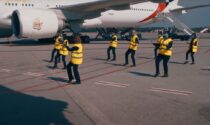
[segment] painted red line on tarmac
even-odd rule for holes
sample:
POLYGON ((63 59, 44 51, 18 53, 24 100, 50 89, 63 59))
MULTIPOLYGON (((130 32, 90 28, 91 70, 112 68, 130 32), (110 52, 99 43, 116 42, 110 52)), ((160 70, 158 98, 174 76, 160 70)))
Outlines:
MULTIPOLYGON (((1 76, 1 80, 3 80, 9 78, 14 78, 20 76, 22 76, 22 74, 13 74, 8 76, 2 77, 1 76)), ((3 85, 4 85, 4 84, 3 83, 3 85)))
POLYGON ((45 76, 49 76, 50 75, 60 73, 65 71, 58 71, 60 72, 48 73, 50 74, 45 74, 39 77, 32 77, 24 79, 18 80, 12 82, 0 84, 3 85, 10 85, 19 84, 17 83, 21 82, 33 79, 40 78, 41 78, 45 76))
MULTIPOLYGON (((82 79, 82 81, 85 81, 93 79, 99 77, 111 74, 117 72, 125 70, 130 68, 132 67, 126 67, 122 69, 119 69, 112 71, 106 73, 100 74, 93 76, 82 79)), ((65 85, 64 85, 51 88, 39 90, 30 90, 34 92, 45 91, 49 91, 57 89, 63 88, 69 85, 69 84, 65 85)), ((141 65, 152 62, 153 61, 155 60, 153 58, 152 60, 146 61, 142 63, 140 63, 137 65, 141 65)), ((182 53, 184 52, 176 52, 178 53, 174 53, 177 54, 182 53)), ((113 68, 112 66, 111 68, 113 68)))
POLYGON ((62 84, 64 85, 60 85, 53 87, 45 89, 29 90, 23 91, 26 92, 39 92, 46 91, 50 91, 63 88, 67 86, 73 85, 71 84, 62 84))
MULTIPOLYGON (((85 81, 99 77, 111 74, 112 73, 113 73, 125 70, 130 68, 131 67, 126 67, 122 69, 119 69, 105 73, 97 75, 83 79, 81 80, 84 81, 85 81)), ((27 93, 28 92, 32 91, 35 92, 46 91, 50 91, 58 89, 63 88, 69 85, 68 83, 67 85, 57 86, 46 89, 32 90, 28 90, 29 89, 27 86, 27 93)), ((139 64, 137 65, 142 65, 153 61, 153 59, 139 64)), ((38 84, 40 85, 37 85, 30 87, 30 89, 37 87, 38 87, 43 84, 38 84)), ((46 74, 45 76, 49 75, 50 74, 46 74)), ((177 52, 180 53, 184 53, 182 52, 177 52)), ((22 89, 25 90, 25 88, 22 89)), ((34 78, 29 78, 32 79, 34 78)), ((177 54, 176 52, 175 54, 177 54)), ((55 74, 54 72, 53 74, 55 74)), ((38 78, 37 76, 36 78, 38 78)))
MULTIPOLYGON (((46 91, 50 91, 63 88, 68 86, 72 84, 66 84, 60 85, 53 87, 45 89, 38 89, 30 90, 28 89, 32 89, 40 86, 40 84, 38 85, 34 85, 34 86, 21 89, 21 92, 39 92, 46 91)), ((95 78, 106 75, 110 75, 108 74, 112 73, 124 70, 131 68, 132 67, 124 67, 126 68, 116 70, 109 72, 103 74, 97 75, 83 79, 81 80, 84 81, 85 81, 95 78)), ((151 61, 147 61, 139 64, 137 65, 142 65, 150 62, 154 60, 149 60, 151 61)), ((42 82, 41 86, 43 84, 42 82)), ((50 82, 45 82, 48 83, 50 82)), ((44 85, 46 85, 45 83, 44 85)))

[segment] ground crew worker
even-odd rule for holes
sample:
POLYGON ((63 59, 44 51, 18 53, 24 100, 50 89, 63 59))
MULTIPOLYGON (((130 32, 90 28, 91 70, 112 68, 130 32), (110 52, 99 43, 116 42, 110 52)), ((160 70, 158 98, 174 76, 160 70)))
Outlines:
MULTIPOLYGON (((53 62, 55 53, 56 53, 56 56, 59 52, 60 47, 61 49, 61 45, 60 41, 62 37, 60 36, 62 35, 57 34, 54 39, 55 43, 54 44, 54 49, 52 51, 51 58, 49 62, 53 62)), ((60 57, 59 55, 58 62, 60 62, 60 57)))
POLYGON ((159 48, 160 44, 160 43, 163 39, 163 33, 162 32, 158 32, 158 38, 156 43, 154 43, 155 49, 154 47, 154 52, 155 58, 154 56, 155 60, 157 56, 157 52, 159 48))
POLYGON ((61 39, 62 43, 61 46, 59 50, 59 53, 56 55, 55 60, 54 67, 52 68, 57 68, 57 61, 60 56, 62 57, 63 67, 63 69, 66 69, 66 60, 65 60, 67 55, 69 55, 69 52, 67 48, 65 47, 68 46, 69 46, 69 42, 66 35, 64 35, 62 41, 61 39))
POLYGON ((191 64, 195 64, 194 55, 198 50, 198 39, 196 34, 195 32, 192 36, 192 39, 190 43, 188 51, 186 53, 186 59, 185 64, 189 63, 188 62, 188 55, 191 54, 191 58, 192 62, 191 64))
POLYGON ((118 46, 118 37, 116 32, 112 37, 112 38, 110 42, 110 44, 107 50, 107 61, 111 60, 110 59, 110 51, 112 51, 113 57, 114 58, 110 61, 115 61, 116 59, 116 49, 118 46))
POLYGON ((80 76, 79 73, 78 69, 79 65, 83 63, 83 47, 81 39, 79 35, 76 35, 74 39, 74 43, 72 48, 67 47, 70 52, 71 50, 71 58, 69 64, 67 66, 67 71, 69 80, 68 83, 77 84, 81 84, 80 76), (72 83, 73 77, 72 73, 72 69, 73 67, 74 76, 76 80, 77 81, 72 83))
POLYGON ((135 67, 136 66, 135 57, 136 50, 138 49, 139 40, 138 36, 135 31, 132 31, 132 36, 130 41, 128 50, 127 51, 125 54, 125 62, 124 66, 128 65, 129 61, 128 63, 128 58, 129 54, 131 54, 131 58, 133 63, 132 67, 135 67))
POLYGON ((159 69, 159 65, 162 59, 163 61, 164 74, 163 77, 168 77, 168 63, 170 59, 170 58, 172 55, 172 51, 173 41, 171 37, 167 34, 164 34, 164 40, 163 40, 160 42, 159 53, 157 57, 155 62, 156 64, 156 74, 153 76, 155 77, 159 76, 160 72, 159 69))

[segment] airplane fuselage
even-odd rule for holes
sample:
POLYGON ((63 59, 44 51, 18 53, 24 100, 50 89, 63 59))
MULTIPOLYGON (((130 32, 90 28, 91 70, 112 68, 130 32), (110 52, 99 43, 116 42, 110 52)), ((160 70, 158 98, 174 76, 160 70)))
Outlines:
MULTIPOLYGON (((143 25, 148 24, 154 22, 155 17, 160 13, 165 11, 165 12, 169 10, 169 8, 166 3, 159 3, 146 2, 142 3, 136 4, 130 6, 130 8, 123 10, 109 10, 102 13, 99 17, 92 19, 84 19, 84 23, 80 27, 87 28, 108 27, 116 27, 114 28, 123 27, 134 27, 143 25)), ((7 30, 11 32, 12 32, 12 28, 11 17, 12 13, 16 10, 23 9, 40 9, 51 10, 55 11, 59 19, 60 18, 61 18, 65 20, 70 20, 72 16, 70 17, 61 9, 60 8, 64 6, 71 6, 75 4, 84 2, 85 0, 81 1, 57 0, 1 0, 0 3, 0 30, 1 34, 3 31, 1 30, 7 30)), ((90 2, 92 1, 87 1, 90 2)))

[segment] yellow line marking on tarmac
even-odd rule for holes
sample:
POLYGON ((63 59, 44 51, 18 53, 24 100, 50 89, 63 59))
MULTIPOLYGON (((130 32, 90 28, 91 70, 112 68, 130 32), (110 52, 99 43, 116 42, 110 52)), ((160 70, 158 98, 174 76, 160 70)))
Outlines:
POLYGON ((188 96, 192 94, 192 92, 186 91, 182 91, 170 89, 156 88, 150 88, 149 91, 158 92, 167 93, 172 94, 181 95, 188 96))

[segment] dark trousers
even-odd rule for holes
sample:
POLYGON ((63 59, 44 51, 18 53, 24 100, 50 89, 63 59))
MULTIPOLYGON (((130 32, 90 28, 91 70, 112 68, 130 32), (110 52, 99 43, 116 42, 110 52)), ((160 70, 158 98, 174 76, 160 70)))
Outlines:
POLYGON ((194 51, 193 53, 191 49, 189 49, 186 53, 186 60, 188 60, 188 55, 191 54, 191 58, 193 64, 194 62, 194 51))
POLYGON ((63 67, 64 68, 66 68, 66 59, 65 61, 66 56, 65 55, 60 55, 62 54, 57 53, 56 58, 55 56, 54 67, 57 67, 57 63, 60 57, 61 56, 62 57, 63 67))
POLYGON ((111 58, 110 55, 111 50, 113 55, 113 60, 116 60, 116 49, 117 48, 113 47, 110 46, 107 50, 107 59, 109 59, 111 58))
POLYGON ((159 65, 162 60, 163 60, 163 64, 164 72, 165 75, 168 75, 168 63, 170 59, 170 56, 167 56, 159 54, 156 59, 155 64, 156 62, 156 74, 159 74, 160 73, 159 69, 159 65))
POLYGON ((131 53, 131 58, 134 66, 135 64, 136 66, 135 59, 135 50, 130 49, 129 48, 125 54, 125 64, 128 64, 129 62, 128 57, 131 53))
MULTIPOLYGON (((56 56, 59 52, 60 51, 54 48, 52 51, 51 56, 50 62, 53 62, 55 54, 56 52, 56 56)), ((60 62, 60 57, 59 55, 58 61, 60 62)))
POLYGON ((157 58, 157 52, 159 48, 160 47, 156 47, 155 46, 154 51, 155 58, 157 58))
POLYGON ((75 77, 77 83, 80 83, 81 82, 79 73, 78 69, 79 65, 75 64, 74 64, 70 62, 67 66, 67 70, 69 81, 74 80, 72 79, 75 77), (72 67, 73 67, 74 77, 73 76, 72 73, 72 67))

